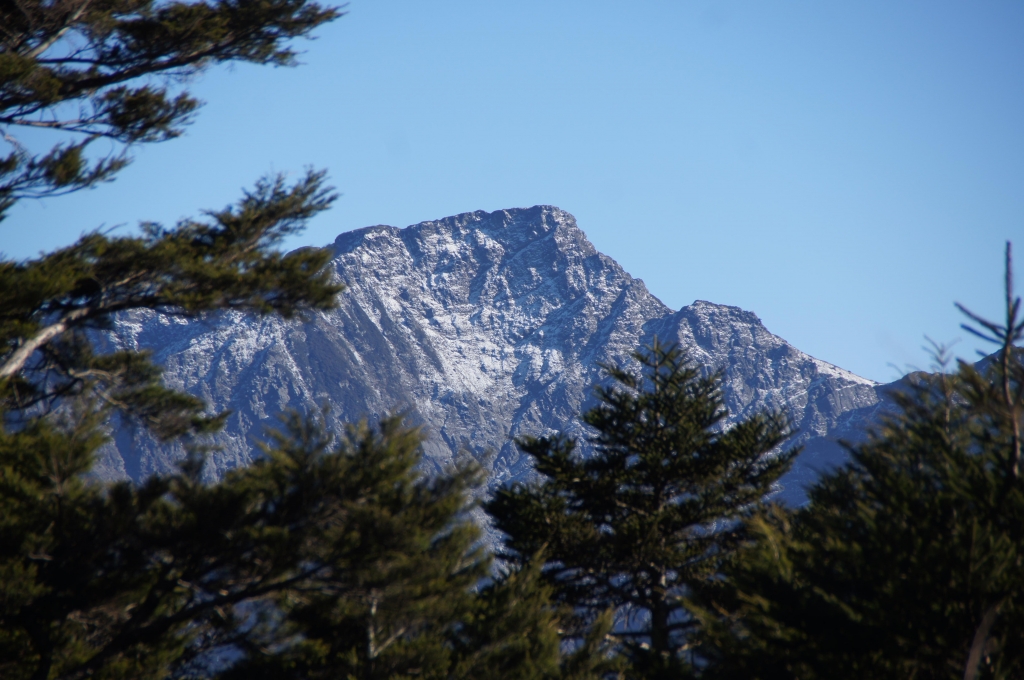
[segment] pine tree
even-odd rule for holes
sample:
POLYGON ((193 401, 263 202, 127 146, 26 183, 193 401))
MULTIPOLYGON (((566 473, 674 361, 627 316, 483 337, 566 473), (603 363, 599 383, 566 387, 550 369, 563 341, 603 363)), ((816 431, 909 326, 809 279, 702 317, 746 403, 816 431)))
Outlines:
MULTIPOLYGON (((356 678, 366 680, 409 677, 466 680, 491 676, 529 680, 590 680, 615 667, 605 657, 606 648, 597 640, 563 657, 557 632, 565 613, 552 603, 549 589, 535 568, 490 577, 491 558, 480 543, 481 532, 468 513, 475 505, 468 492, 481 481, 480 470, 473 462, 429 479, 418 472, 422 438, 418 430, 402 427, 397 419, 386 419, 375 434, 364 425, 351 426, 338 446, 330 448, 321 426, 293 418, 290 436, 277 436, 265 459, 228 479, 262 490, 259 497, 294 499, 294 510, 287 515, 319 517, 296 543, 301 547, 294 562, 309 574, 275 594, 260 624, 249 628, 229 627, 219 644, 232 643, 246 656, 221 676, 225 680, 356 678), (294 476, 293 468, 303 469, 316 460, 312 486, 277 480, 294 476)), ((272 501, 286 508, 293 502, 272 501)))
MULTIPOLYGON (((311 171, 290 186, 280 177, 263 179, 235 205, 168 227, 144 222, 137 235, 87 234, 71 245, 27 261, 0 260, 0 674, 5 678, 156 677, 232 629, 232 606, 270 595, 307 576, 295 538, 305 536, 305 518, 282 520, 274 499, 261 501, 239 481, 208 488, 199 482, 200 462, 188 462, 180 474, 140 485, 101 485, 88 475, 107 422, 116 415, 134 418, 162 439, 205 433, 222 426, 223 414, 208 414, 202 401, 162 386, 160 370, 144 352, 96 350, 96 331, 108 328, 116 314, 135 308, 188 317, 224 309, 288 316, 332 306, 339 289, 323 269, 330 255, 314 248, 283 255, 279 244, 335 199, 321 172, 311 171)), ((182 83, 211 64, 236 61, 278 65, 294 64, 291 40, 338 16, 338 11, 303 0, 176 2, 65 0, 0 2, 0 144, 8 146, 0 160, 0 218, 21 197, 52 197, 109 180, 126 164, 132 146, 177 137, 198 106, 182 83), (35 152, 16 133, 25 128, 55 131, 56 145, 35 152), (99 138, 114 142, 115 153, 106 157, 90 156, 90 144, 99 138)))
POLYGON ((684 665, 681 655, 692 623, 681 598, 695 585, 715 575, 718 563, 743 535, 738 521, 752 511, 787 467, 794 453, 772 453, 788 433, 782 418, 765 413, 726 427, 719 375, 703 377, 678 346, 666 347, 656 341, 650 348, 634 355, 646 372, 642 381, 621 367, 605 367, 618 384, 596 389, 599 404, 581 417, 593 430, 594 455, 585 459, 575 453, 575 441, 563 435, 520 439, 517 443, 533 460, 540 482, 502 488, 485 507, 504 536, 504 557, 514 563, 528 562, 536 553, 545 555, 544 571, 558 600, 578 612, 582 627, 611 609, 626 621, 615 630, 636 672, 652 677, 677 674, 684 665))
MULTIPOLYGON (((140 352, 96 353, 90 332, 107 327, 116 313, 140 307, 188 317, 224 308, 288 315, 332 306, 339 289, 322 270, 330 255, 312 248, 285 255, 276 248, 335 199, 321 172, 311 171, 289 187, 280 176, 263 179, 233 207, 210 211, 203 220, 184 220, 171 228, 144 222, 138 235, 117 237, 93 231, 73 244, 29 261, 17 262, 0 257, 0 406, 5 426, 58 408, 67 397, 82 396, 91 406, 137 418, 163 438, 219 427, 218 418, 203 417, 200 401, 160 388, 160 371, 140 352)), ((0 219, 18 199, 51 197, 108 182, 127 163, 133 146, 176 138, 197 111, 198 101, 187 92, 187 79, 214 64, 237 61, 285 66, 296 63, 290 41, 339 16, 339 11, 305 0, 204 0, 160 2, 149 0, 0 0, 0 144, 8 149, 0 158, 0 219), (56 144, 36 151, 17 132, 24 129, 53 132, 56 144), (112 155, 97 158, 89 153, 90 144, 101 139, 113 143, 112 155)))
MULTIPOLYGON (((247 647, 250 656, 226 676, 230 678, 334 678, 445 677, 452 653, 446 639, 455 621, 472 606, 471 588, 487 575, 488 557, 479 545, 479 530, 466 516, 471 506, 467 491, 480 480, 477 466, 458 468, 449 474, 427 479, 416 473, 421 439, 418 431, 400 427, 397 419, 383 421, 379 435, 370 435, 364 426, 351 427, 334 454, 324 459, 329 465, 329 502, 337 504, 333 520, 309 539, 316 547, 309 559, 324 566, 315 587, 285 592, 276 604, 281 621, 271 620, 263 641, 257 633, 247 647), (272 644, 283 637, 299 641, 280 650, 272 644)), ((288 452, 287 440, 280 440, 274 458, 288 452)), ((245 474, 261 479, 260 468, 245 474)), ((265 466, 265 473, 279 473, 275 466, 265 466)))
POLYGON ((159 2, 152 0, 4 0, 0 1, 0 141, 9 151, 0 157, 0 221, 16 200, 60 195, 109 180, 128 163, 131 146, 159 142, 179 136, 200 105, 182 84, 190 77, 217 63, 242 62, 287 66, 296 64, 290 41, 339 16, 338 10, 302 0, 211 0, 159 2), (13 132, 19 128, 63 132, 62 139, 48 149, 36 152, 13 132), (105 157, 89 158, 88 149, 97 140, 114 141, 116 151, 105 157))
POLYGON ((811 503, 793 514, 778 507, 758 517, 754 525, 756 540, 723 570, 727 578, 695 596, 705 628, 702 648, 709 662, 708 677, 737 678, 1017 678, 1024 667, 1024 484, 1020 469, 1020 430, 1024 409, 1024 354, 1017 345, 1024 336, 1020 299, 1014 299, 1008 246, 1005 324, 992 323, 967 312, 976 325, 967 328, 999 344, 998 353, 978 366, 961 362, 957 373, 914 374, 893 397, 901 410, 865 443, 852 449, 850 464, 824 477, 810 492, 811 503))
POLYGON ((323 185, 323 173, 313 172, 289 188, 281 178, 261 182, 234 207, 210 212, 206 221, 184 220, 171 230, 147 223, 139 236, 86 235, 74 244, 31 261, 0 261, 0 407, 9 423, 37 417, 76 397, 82 406, 135 417, 163 438, 219 427, 219 420, 202 417, 203 404, 194 398, 160 387, 160 369, 150 362, 148 353, 135 351, 96 353, 92 331, 108 328, 115 314, 139 307, 190 318, 212 310, 235 309, 292 316, 305 310, 331 307, 341 287, 332 283, 324 267, 330 255, 322 249, 305 249, 284 255, 275 249, 282 239, 302 228, 306 220, 328 207, 335 197, 323 185))
MULTIPOLYGON (((337 447, 321 421, 292 415, 259 460, 212 485, 200 481, 201 457, 169 478, 153 478, 140 486, 123 483, 105 487, 83 479, 89 456, 76 455, 77 467, 69 464, 68 441, 78 433, 59 432, 41 422, 0 439, 0 501, 3 511, 0 532, 0 675, 6 678, 164 678, 170 672, 209 665, 207 652, 231 645, 246 652, 286 647, 292 635, 287 616, 304 612, 303 602, 345 595, 351 601, 374 597, 358 579, 375 579, 385 587, 378 614, 382 628, 395 623, 395 604, 419 615, 448 599, 458 603, 462 589, 483 574, 484 557, 471 548, 476 529, 457 519, 467 503, 463 490, 475 473, 468 469, 438 480, 424 480, 415 473, 421 436, 392 418, 383 421, 378 431, 355 425, 337 447), (35 455, 42 439, 53 443, 49 458, 35 455)), ((78 450, 87 452, 97 444, 96 429, 85 422, 78 450)))

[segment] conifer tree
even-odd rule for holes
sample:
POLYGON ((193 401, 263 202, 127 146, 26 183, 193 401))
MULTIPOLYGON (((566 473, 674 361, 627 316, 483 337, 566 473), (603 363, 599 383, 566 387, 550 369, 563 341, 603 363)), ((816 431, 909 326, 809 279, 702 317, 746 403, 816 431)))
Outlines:
MULTIPOLYGON (((611 670, 601 627, 572 654, 562 655, 557 634, 563 614, 534 570, 512 571, 492 581, 477 529, 465 516, 477 472, 470 466, 428 480, 417 473, 420 434, 386 418, 377 430, 354 425, 336 447, 320 421, 293 416, 255 464, 211 485, 201 481, 202 456, 187 459, 177 474, 136 484, 100 484, 88 474, 110 416, 132 417, 164 440, 216 430, 224 420, 195 398, 163 387, 160 370, 143 351, 99 352, 94 331, 108 329, 115 315, 134 308, 190 317, 226 309, 289 316, 333 306, 338 287, 323 270, 330 254, 311 248, 284 255, 277 247, 335 199, 319 171, 288 185, 281 176, 263 179, 235 205, 168 227, 144 222, 137 235, 87 234, 68 247, 25 261, 0 260, 0 677, 20 679, 153 678, 200 676, 335 677, 477 677, 489 673, 512 677, 587 680, 611 670)), ((109 182, 128 162, 134 146, 178 137, 199 106, 187 90, 188 79, 213 64, 236 61, 275 65, 295 64, 291 42, 341 13, 308 0, 21 0, 0 2, 0 221, 18 199, 51 197, 109 182), (35 150, 18 129, 58 132, 55 145, 35 150), (112 154, 95 155, 96 140, 112 141, 112 154)))
MULTIPOLYGON (((311 171, 290 186, 280 176, 263 179, 235 205, 168 227, 145 222, 137 235, 87 234, 71 245, 26 261, 0 260, 0 676, 14 678, 157 677, 230 629, 234 605, 268 596, 307 577, 313 562, 296 562, 317 508, 306 503, 301 517, 284 518, 281 498, 262 497, 239 480, 208 488, 198 482, 201 464, 189 461, 180 474, 140 485, 103 485, 87 477, 108 418, 116 413, 137 419, 161 439, 208 432, 222 425, 223 416, 207 413, 201 401, 161 386, 159 369, 143 351, 97 352, 95 331, 108 328, 117 312, 143 308, 188 317, 226 308, 288 316, 333 305, 339 289, 322 270, 330 255, 314 248, 283 255, 279 244, 335 199, 321 172, 311 171)), ((188 77, 213 64, 234 61, 279 65, 295 63, 291 40, 338 16, 338 11, 304 0, 157 2, 129 0, 20 0, 0 3, 0 146, 0 218, 21 197, 50 197, 107 182, 126 164, 132 146, 177 137, 199 103, 186 92, 188 77), (20 128, 55 131, 55 145, 36 151, 17 134, 20 128), (113 155, 98 158, 89 151, 99 138, 113 142, 113 155)))
MULTIPOLYGON (((29 429, 0 437, 0 511, 0 675, 5 678, 163 678, 171 671, 210 670, 210 651, 230 648, 243 659, 226 677, 335 677, 339 672, 363 679, 407 673, 444 678, 457 661, 470 670, 494 664, 494 656, 512 669, 530 660, 530 627, 519 615, 495 629, 496 612, 522 611, 515 598, 532 597, 529 582, 500 587, 503 596, 476 598, 470 589, 487 574, 488 557, 478 545, 479 530, 464 515, 471 506, 466 490, 479 479, 476 467, 462 467, 430 480, 416 472, 422 439, 418 432, 389 417, 374 431, 364 424, 351 426, 336 446, 321 420, 292 415, 258 461, 212 485, 200 482, 198 459, 170 478, 154 478, 139 487, 124 483, 104 488, 83 478, 85 456, 76 457, 79 467, 68 467, 67 441, 78 433, 57 433, 37 422, 29 429), (53 443, 49 459, 24 454, 23 440, 37 448, 42 437, 53 443), (467 647, 457 658, 451 636, 465 622, 462 638, 467 647)), ((83 423, 78 448, 86 452, 100 442, 95 429, 83 423)), ((540 645, 554 633, 550 615, 540 622, 540 645)), ((558 664, 557 639, 545 661, 558 664)), ((541 612, 548 611, 543 591, 539 591, 541 612)))
MULTIPOLYGON (((170 671, 209 666, 209 651, 231 646, 268 669, 266 650, 289 649, 294 632, 289 622, 316 615, 325 602, 344 601, 329 637, 340 640, 341 652, 403 659, 434 651, 422 626, 460 608, 471 585, 485 573, 486 558, 473 545, 477 529, 460 518, 468 503, 465 490, 478 473, 468 467, 434 480, 416 474, 421 436, 390 417, 375 431, 357 424, 336 447, 320 421, 292 415, 259 460, 212 485, 200 481, 201 458, 193 461, 172 477, 151 479, 139 487, 124 482, 106 488, 82 478, 84 456, 75 458, 80 467, 68 467, 67 442, 76 433, 56 433, 38 420, 31 429, 5 434, 0 442, 3 465, 0 471, 0 675, 5 678, 164 678, 170 671), (43 437, 54 443, 48 458, 33 455, 43 437)), ((78 448, 86 452, 101 441, 87 423, 78 448)))
POLYGON ((336 444, 322 420, 291 414, 257 461, 212 484, 200 481, 202 458, 191 459, 178 474, 141 484, 99 485, 85 477, 92 451, 102 441, 93 423, 79 421, 76 429, 63 431, 43 421, 0 437, 0 675, 17 680, 98 678, 143 680, 171 675, 232 678, 479 678, 488 674, 525 679, 592 680, 615 668, 602 639, 609 622, 572 654, 562 654, 557 633, 566 614, 553 602, 536 569, 507 574, 480 587, 489 575, 490 558, 479 543, 479 529, 466 514, 474 505, 467 491, 479 481, 480 470, 471 463, 430 479, 419 473, 421 434, 388 417, 376 428, 353 424, 336 444), (50 445, 46 456, 37 455, 44 441, 50 445))
MULTIPOLYGON (((203 404, 192 398, 160 388, 159 371, 143 352, 96 353, 89 332, 107 327, 115 313, 140 307, 188 317, 225 307, 289 316, 307 309, 330 307, 339 289, 322 270, 329 256, 313 248, 285 255, 276 250, 284 238, 300 230, 308 219, 327 208, 336 197, 324 184, 324 173, 312 171, 289 187, 280 176, 263 179, 233 207, 207 212, 204 220, 184 220, 171 228, 144 222, 138 235, 116 236, 94 232, 57 251, 20 263, 0 257, 0 408, 6 425, 54 409, 68 396, 93 397, 91 405, 136 417, 162 437, 209 430, 220 421, 202 416, 203 404)), ((127 162, 132 147, 177 137, 199 107, 186 88, 187 79, 213 64, 238 61, 285 66, 296 63, 291 41, 339 15, 339 11, 305 0, 203 0, 156 2, 149 0, 0 0, 0 148, 0 214, 0 219, 19 198, 55 196, 109 181, 127 162), (24 129, 54 132, 55 144, 39 151, 18 135, 24 129), (89 153, 90 144, 102 138, 113 143, 113 155, 99 158, 89 153)))
MULTIPOLYGON (((471 506, 467 491, 480 480, 477 466, 458 468, 449 474, 427 479, 416 473, 421 438, 417 430, 400 427, 396 419, 383 421, 380 436, 369 436, 364 426, 351 427, 334 455, 323 459, 330 464, 330 497, 337 506, 334 518, 309 539, 316 548, 310 559, 325 566, 314 587, 284 592, 276 603, 276 613, 265 630, 249 634, 248 659, 227 674, 227 678, 336 678, 445 677, 452 653, 446 639, 455 621, 472 606, 471 588, 487 575, 488 557, 479 544, 479 530, 466 515, 471 506), (274 643, 282 638, 298 640, 295 644, 276 649, 274 643)), ((288 451, 288 441, 280 439, 274 457, 288 451)), ((277 473, 275 466, 264 466, 265 473, 277 473)))
POLYGON ((108 181, 128 163, 131 147, 178 137, 201 103, 184 86, 188 78, 217 63, 238 62, 284 66, 296 64, 292 40, 339 16, 339 10, 303 0, 1 0, 0 5, 0 151, 0 221, 16 200, 60 195, 108 181), (19 129, 45 130, 63 133, 52 147, 37 151, 15 131, 19 129), (98 139, 115 143, 110 155, 90 158, 89 149, 98 139))
POLYGON ((794 513, 775 507, 753 521, 756 542, 738 553, 724 570, 726 579, 697 593, 694 604, 705 627, 701 646, 708 664, 707 678, 912 678, 942 679, 1018 678, 1024 668, 1024 487, 1020 467, 1021 424, 1024 417, 1024 354, 1018 345, 1024 336, 1020 299, 1013 298, 1010 253, 1007 246, 1006 322, 993 323, 964 310, 975 324, 965 328, 999 344, 997 353, 977 366, 961 362, 956 373, 914 374, 892 396, 901 410, 863 444, 851 449, 851 463, 823 478, 810 492, 810 504, 794 513))
POLYGON ((282 239, 302 228, 306 220, 329 206, 335 196, 323 186, 323 173, 313 172, 289 188, 281 178, 261 182, 235 206, 209 213, 205 221, 185 220, 172 229, 146 223, 140 236, 112 236, 95 233, 84 236, 77 243, 36 259, 20 262, 0 260, 0 407, 8 424, 50 412, 70 398, 79 398, 80 406, 133 416, 164 438, 219 427, 219 420, 202 417, 203 404, 194 398, 161 387, 159 368, 150 363, 148 353, 136 351, 96 353, 91 332, 108 328, 116 313, 141 308, 187 317, 225 308, 290 316, 308 309, 332 307, 340 287, 332 283, 324 267, 330 254, 320 249, 305 249, 284 255, 275 249, 282 239))
POLYGON ((794 452, 772 453, 788 433, 782 418, 772 414, 759 415, 726 427, 719 375, 702 377, 679 347, 655 343, 634 356, 645 371, 642 380, 620 367, 605 367, 617 384, 596 389, 599 404, 581 417, 593 430, 594 455, 584 459, 575 453, 575 441, 563 435, 520 439, 517 443, 533 460, 540 480, 531 484, 518 483, 500 490, 485 507, 504 536, 504 557, 514 563, 529 562, 534 554, 544 554, 544 572, 558 600, 579 613, 579 632, 606 611, 615 611, 625 622, 614 631, 636 673, 650 677, 675 677, 684 666, 681 655, 692 623, 681 599, 695 585, 714 575, 718 564, 743 534, 738 521, 756 507, 788 466, 794 452))
POLYGON ((561 650, 560 630, 573 616, 572 610, 553 601, 553 590, 542 574, 543 559, 534 559, 518 568, 510 569, 507 564, 490 583, 477 592, 471 608, 453 628, 453 664, 448 677, 467 679, 497 677, 524 680, 611 680, 622 677, 623 665, 607 641, 613 621, 609 611, 599 618, 585 637, 571 650, 561 650))
POLYGON ((318 518, 296 543, 303 546, 296 560, 310 574, 274 595, 259 626, 230 628, 218 643, 232 642, 246 657, 220 676, 225 680, 356 678, 363 680, 408 677, 468 680, 489 676, 525 680, 592 680, 615 668, 599 639, 563 656, 557 631, 566 613, 551 602, 550 590, 534 567, 489 578, 490 556, 480 543, 480 530, 467 513, 474 505, 468 492, 481 481, 479 468, 473 462, 428 479, 419 473, 421 435, 417 430, 401 427, 397 419, 384 420, 377 435, 362 425, 350 427, 340 445, 330 450, 321 424, 304 424, 294 416, 290 436, 278 436, 262 462, 229 478, 228 483, 246 480, 268 498, 282 498, 282 489, 294 487, 295 516, 325 506, 311 515, 318 518), (307 466, 306 460, 316 460, 315 487, 275 481, 307 466))

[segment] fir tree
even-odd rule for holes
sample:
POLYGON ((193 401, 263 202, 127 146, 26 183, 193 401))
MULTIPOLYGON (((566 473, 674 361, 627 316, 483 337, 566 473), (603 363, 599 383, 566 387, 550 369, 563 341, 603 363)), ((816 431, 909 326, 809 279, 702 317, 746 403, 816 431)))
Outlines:
POLYGON ((93 423, 81 421, 65 431, 41 420, 0 439, 0 677, 16 679, 140 679, 213 674, 225 678, 477 678, 491 674, 517 678, 589 680, 616 668, 602 639, 610 621, 573 653, 563 655, 557 634, 566 613, 550 600, 550 589, 532 568, 488 582, 490 558, 481 546, 479 529, 466 513, 474 506, 468 491, 479 482, 479 469, 471 463, 430 479, 419 473, 422 436, 389 417, 376 428, 353 424, 336 444, 321 419, 291 415, 257 461, 212 484, 200 481, 202 458, 193 459, 174 476, 105 486, 85 477, 93 450, 102 442, 93 423), (230 651, 232 666, 217 668, 218 651, 230 651))
MULTIPOLYGON (((88 234, 69 246, 31 260, 0 262, 0 677, 33 679, 154 678, 216 674, 216 652, 229 651, 236 662, 226 676, 478 677, 489 672, 524 678, 594 678, 611 668, 601 627, 572 654, 563 655, 557 640, 563 614, 534 570, 514 571, 491 581, 477 528, 465 517, 477 471, 468 466, 428 480, 418 474, 420 434, 388 418, 376 430, 354 425, 336 446, 319 421, 293 416, 255 464, 211 485, 201 482, 202 456, 187 459, 177 474, 136 484, 101 484, 88 474, 110 417, 134 417, 164 440, 216 430, 224 416, 206 413, 202 401, 162 386, 160 369, 141 351, 100 352, 93 342, 120 312, 140 308, 188 318, 225 309, 289 316, 331 307, 340 289, 323 270, 330 254, 313 248, 282 255, 278 245, 335 200, 321 173, 312 171, 290 186, 280 176, 262 180, 235 205, 168 228, 145 222, 137 235, 88 234)), ((127 164, 132 147, 177 137, 199 106, 184 87, 189 77, 218 62, 293 65, 292 42, 340 13, 305 0, 154 2, 143 0, 0 1, 0 135, 0 219, 19 198, 55 196, 108 181, 127 164), (59 132, 56 145, 33 151, 16 133, 25 127, 59 132), (98 138, 114 142, 115 152, 104 158, 89 154, 98 138)))
POLYGON ((810 492, 810 504, 794 513, 776 507, 753 522, 758 540, 737 555, 724 571, 727 580, 705 589, 694 598, 704 624, 703 649, 709 663, 708 678, 958 678, 1019 678, 1024 662, 1024 485, 1020 469, 1020 430, 1024 407, 1024 356, 1017 345, 1024 336, 1020 299, 1014 299, 1008 245, 1005 323, 993 323, 967 312, 976 325, 967 328, 1000 345, 997 354, 977 366, 961 362, 956 374, 912 375, 893 397, 901 410, 864 444, 851 449, 851 463, 823 478, 810 492))
MULTIPOLYGON (((324 184, 324 173, 311 171, 289 187, 280 176, 263 179, 233 207, 207 212, 204 220, 184 220, 171 228, 144 222, 138 235, 117 237, 93 231, 69 246, 22 263, 0 258, 0 411, 6 426, 54 409, 68 396, 81 396, 93 407, 137 417, 163 438, 219 427, 219 419, 202 416, 203 405, 193 398, 161 388, 158 370, 142 352, 96 353, 89 331, 106 328, 114 314, 139 307, 187 317, 226 308, 287 315, 331 306, 339 290, 323 270, 329 255, 313 248, 285 255, 276 250, 284 238, 300 230, 308 219, 329 206, 336 196, 324 184)), ((0 219, 19 198, 55 196, 109 181, 127 162, 131 147, 177 137, 199 105, 186 89, 187 79, 214 64, 237 61, 285 66, 296 63, 292 40, 339 16, 339 11, 306 0, 210 1, 92 0, 0 0, 0 144, 8 148, 0 157, 0 219), (54 132, 56 144, 35 152, 17 133, 24 129, 54 132), (87 151, 99 138, 113 142, 114 154, 97 159, 87 151)))
POLYGON ((17 199, 49 197, 89 187, 108 180, 128 163, 130 147, 175 138, 194 115, 200 103, 182 85, 187 78, 212 65, 231 61, 284 66, 296 64, 290 41, 339 16, 338 10, 303 0, 211 0, 158 2, 151 0, 1 0, 0 5, 0 139, 8 151, 0 157, 0 220, 17 199), (57 131, 65 134, 51 148, 36 152, 15 133, 18 128, 57 131), (114 142, 117 150, 105 157, 89 158, 89 145, 100 139, 114 142))
POLYGON ((613 621, 609 611, 599 618, 585 637, 570 651, 561 649, 560 631, 573 615, 571 609, 554 601, 553 590, 542 574, 543 559, 535 559, 518 568, 504 567, 494 580, 477 592, 473 605, 453 629, 454 662, 449 677, 467 679, 497 677, 524 680, 589 680, 621 678, 622 663, 607 642, 613 621))
POLYGON ((163 438, 219 427, 219 420, 201 417, 203 404, 194 398, 160 387, 160 370, 150 362, 148 353, 135 351, 96 353, 90 331, 108 328, 115 314, 140 307, 187 318, 218 309, 236 309, 289 316, 311 309, 332 307, 340 287, 332 283, 324 267, 330 255, 325 250, 305 249, 285 255, 275 249, 283 238, 301 229, 307 219, 328 207, 335 197, 323 185, 323 173, 312 172, 289 188, 281 178, 261 182, 234 207, 209 212, 206 221, 184 220, 171 230, 147 223, 141 235, 116 237, 95 233, 84 236, 77 243, 34 260, 18 262, 0 260, 0 407, 9 423, 35 418, 74 396, 89 407, 136 417, 163 438))
MULTIPOLYGON (((249 659, 227 674, 227 678, 336 678, 445 677, 452 654, 446 639, 455 621, 472 606, 471 588, 487 575, 488 557, 479 546, 479 531, 466 515, 471 506, 467 491, 479 481, 477 466, 457 468, 449 474, 427 479, 416 473, 421 439, 418 431, 401 427, 395 418, 382 422, 380 435, 370 435, 363 426, 351 427, 334 454, 323 459, 330 465, 329 479, 324 479, 332 503, 337 503, 334 519, 309 539, 316 548, 310 559, 323 567, 315 587, 283 592, 268 628, 251 636, 249 659), (297 642, 276 651, 273 643, 283 637, 297 642)), ((279 439, 278 449, 268 452, 274 457, 285 455, 294 459, 286 440, 279 439)), ((315 490, 303 490, 301 497, 316 498, 315 490)), ((265 473, 278 474, 276 466, 264 466, 265 473)), ((247 476, 262 477, 259 467, 247 476)))
MULTIPOLYGON (((321 172, 311 171, 290 186, 280 177, 262 180, 235 205, 170 227, 145 222, 137 235, 88 234, 69 246, 27 261, 0 261, 0 676, 13 678, 164 677, 168 668, 233 630, 232 607, 268 596, 305 579, 314 561, 296 562, 317 508, 307 503, 301 517, 285 518, 281 497, 261 497, 239 480, 208 488, 198 482, 201 464, 190 461, 180 474, 140 485, 101 485, 87 476, 110 416, 136 418, 161 439, 208 432, 222 425, 223 415, 206 413, 202 401, 162 386, 159 369, 142 351, 99 352, 93 342, 121 311, 144 308, 187 317, 225 309, 289 316, 332 306, 339 289, 323 269, 330 255, 314 248, 283 255, 279 244, 335 199, 321 172)), ((7 148, 0 160, 0 217, 21 197, 50 197, 107 181, 126 164, 132 146, 178 136, 198 105, 181 84, 210 64, 235 61, 280 65, 295 63, 291 40, 338 16, 338 11, 303 0, 244 2, 29 1, 0 2, 0 133, 7 148), (55 130, 58 143, 37 153, 19 139, 17 129, 55 130), (89 157, 89 144, 98 139, 112 140, 118 150, 106 158, 89 157)))
POLYGON ((475 506, 468 492, 481 481, 479 468, 472 462, 428 479, 418 472, 422 439, 418 430, 402 427, 396 418, 384 420, 377 434, 360 425, 350 427, 339 445, 330 449, 322 424, 293 419, 290 436, 278 436, 263 461, 229 478, 228 485, 242 482, 283 507, 295 505, 288 517, 311 516, 310 530, 293 540, 301 547, 292 562, 305 572, 300 580, 274 594, 259 626, 229 627, 217 642, 234 644, 246 657, 221 676, 224 680, 355 678, 366 680, 409 677, 469 680, 489 676, 527 680, 590 680, 615 667, 598 639, 563 657, 557 632, 565 613, 552 603, 549 588, 532 568, 490 578, 490 555, 482 548, 480 531, 467 512, 475 506), (312 460, 317 473, 304 483, 277 481, 309 466, 312 460))
POLYGON ((621 367, 605 368, 618 384, 596 389, 599 404, 581 417, 593 430, 594 454, 585 460, 575 453, 575 441, 565 436, 520 439, 517 445, 532 457, 540 481, 503 488, 485 507, 504 536, 504 557, 515 563, 528 562, 535 553, 545 555, 544 571, 559 601, 579 612, 582 624, 587 624, 613 609, 627 621, 615 631, 636 672, 649 676, 674 675, 684 666, 681 656, 691 622, 681 598, 695 585, 716 574, 717 565, 743 534, 737 521, 752 511, 787 467, 795 452, 772 454, 788 433, 782 419, 773 415, 760 415, 726 427, 719 375, 702 377, 680 348, 661 346, 656 340, 650 348, 634 355, 645 371, 642 381, 621 367))
MULTIPOLYGON (((337 447, 319 420, 291 415, 285 433, 278 433, 252 466, 234 471, 216 485, 200 481, 201 458, 169 478, 152 478, 140 487, 125 483, 104 487, 83 478, 88 456, 76 455, 77 467, 69 465, 68 441, 75 436, 35 422, 32 429, 5 434, 0 443, 5 465, 0 471, 0 575, 0 674, 6 678, 159 678, 210 663, 204 653, 230 645, 247 655, 246 673, 276 676, 281 650, 325 648, 317 633, 334 642, 341 657, 361 668, 358 677, 388 675, 384 665, 416 664, 437 651, 428 623, 448 618, 466 602, 468 587, 485 574, 486 558, 473 546, 477 529, 460 519, 468 504, 465 490, 477 473, 469 467, 437 480, 418 476, 420 434, 391 417, 375 431, 361 425, 351 427, 337 447), (295 622, 318 620, 333 603, 335 614, 307 633, 305 643, 293 645, 295 622), (54 443, 48 458, 35 455, 43 438, 54 443)), ((86 453, 99 443, 95 429, 84 423, 78 449, 86 453)))

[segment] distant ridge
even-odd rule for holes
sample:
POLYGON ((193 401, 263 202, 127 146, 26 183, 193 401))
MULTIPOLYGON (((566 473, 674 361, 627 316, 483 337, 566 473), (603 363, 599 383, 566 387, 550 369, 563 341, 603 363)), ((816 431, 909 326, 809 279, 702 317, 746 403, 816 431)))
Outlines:
MULTIPOLYGON (((166 365, 166 382, 206 399, 216 410, 233 410, 207 471, 212 477, 252 460, 252 442, 283 408, 308 409, 327 402, 336 423, 401 409, 427 430, 426 457, 440 469, 463 449, 487 463, 494 483, 525 476, 530 470, 510 440, 515 436, 565 430, 585 436, 576 416, 589 402, 592 386, 603 378, 597 364, 629 362, 631 352, 654 337, 686 345, 691 357, 709 370, 724 369, 727 406, 734 419, 765 407, 786 409, 799 431, 792 441, 806 446, 794 470, 785 480, 784 497, 797 503, 802 497, 801 485, 814 478, 816 470, 843 460, 838 438, 855 439, 883 406, 879 385, 803 353, 768 331, 754 313, 701 300, 673 312, 610 258, 593 248, 571 215, 553 206, 468 213, 406 227, 375 226, 341 234, 334 240, 333 275, 347 286, 335 311, 316 313, 303 322, 230 314, 192 323, 147 312, 128 313, 118 320, 111 336, 117 344, 153 349, 156 360, 166 365)), ((159 445, 145 434, 128 428, 116 431, 99 467, 105 478, 138 478, 172 469, 183 449, 159 445)))

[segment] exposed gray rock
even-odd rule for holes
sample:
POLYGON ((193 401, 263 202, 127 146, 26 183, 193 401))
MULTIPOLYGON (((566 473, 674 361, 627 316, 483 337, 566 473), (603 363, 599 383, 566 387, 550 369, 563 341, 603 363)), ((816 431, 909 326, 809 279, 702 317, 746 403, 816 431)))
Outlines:
MULTIPOLYGON (((654 337, 682 343, 707 370, 724 370, 727 404, 733 419, 767 407, 787 410, 799 432, 793 440, 807 447, 785 485, 786 498, 800 499, 800 484, 814 477, 814 469, 839 461, 838 437, 851 437, 879 406, 879 385, 804 354, 768 331, 750 311, 698 301, 676 312, 668 308, 610 258, 596 251, 568 213, 548 205, 525 209, 469 213, 399 229, 380 225, 342 234, 334 242, 333 272, 347 287, 336 310, 313 314, 303 322, 228 314, 192 323, 147 312, 127 314, 117 322, 113 338, 123 346, 152 349, 166 369, 166 383, 202 397, 216 410, 233 410, 208 471, 212 476, 253 459, 253 441, 283 408, 309 409, 326 402, 336 423, 401 410, 427 430, 426 457, 440 469, 463 449, 489 463, 495 483, 522 476, 530 470, 510 440, 515 436, 564 430, 584 435, 576 415, 590 403, 592 386, 602 378, 599 363, 629 363, 631 352, 654 337)), ((183 451, 159 445, 139 431, 120 430, 101 461, 105 475, 138 478, 171 469, 183 451)))

